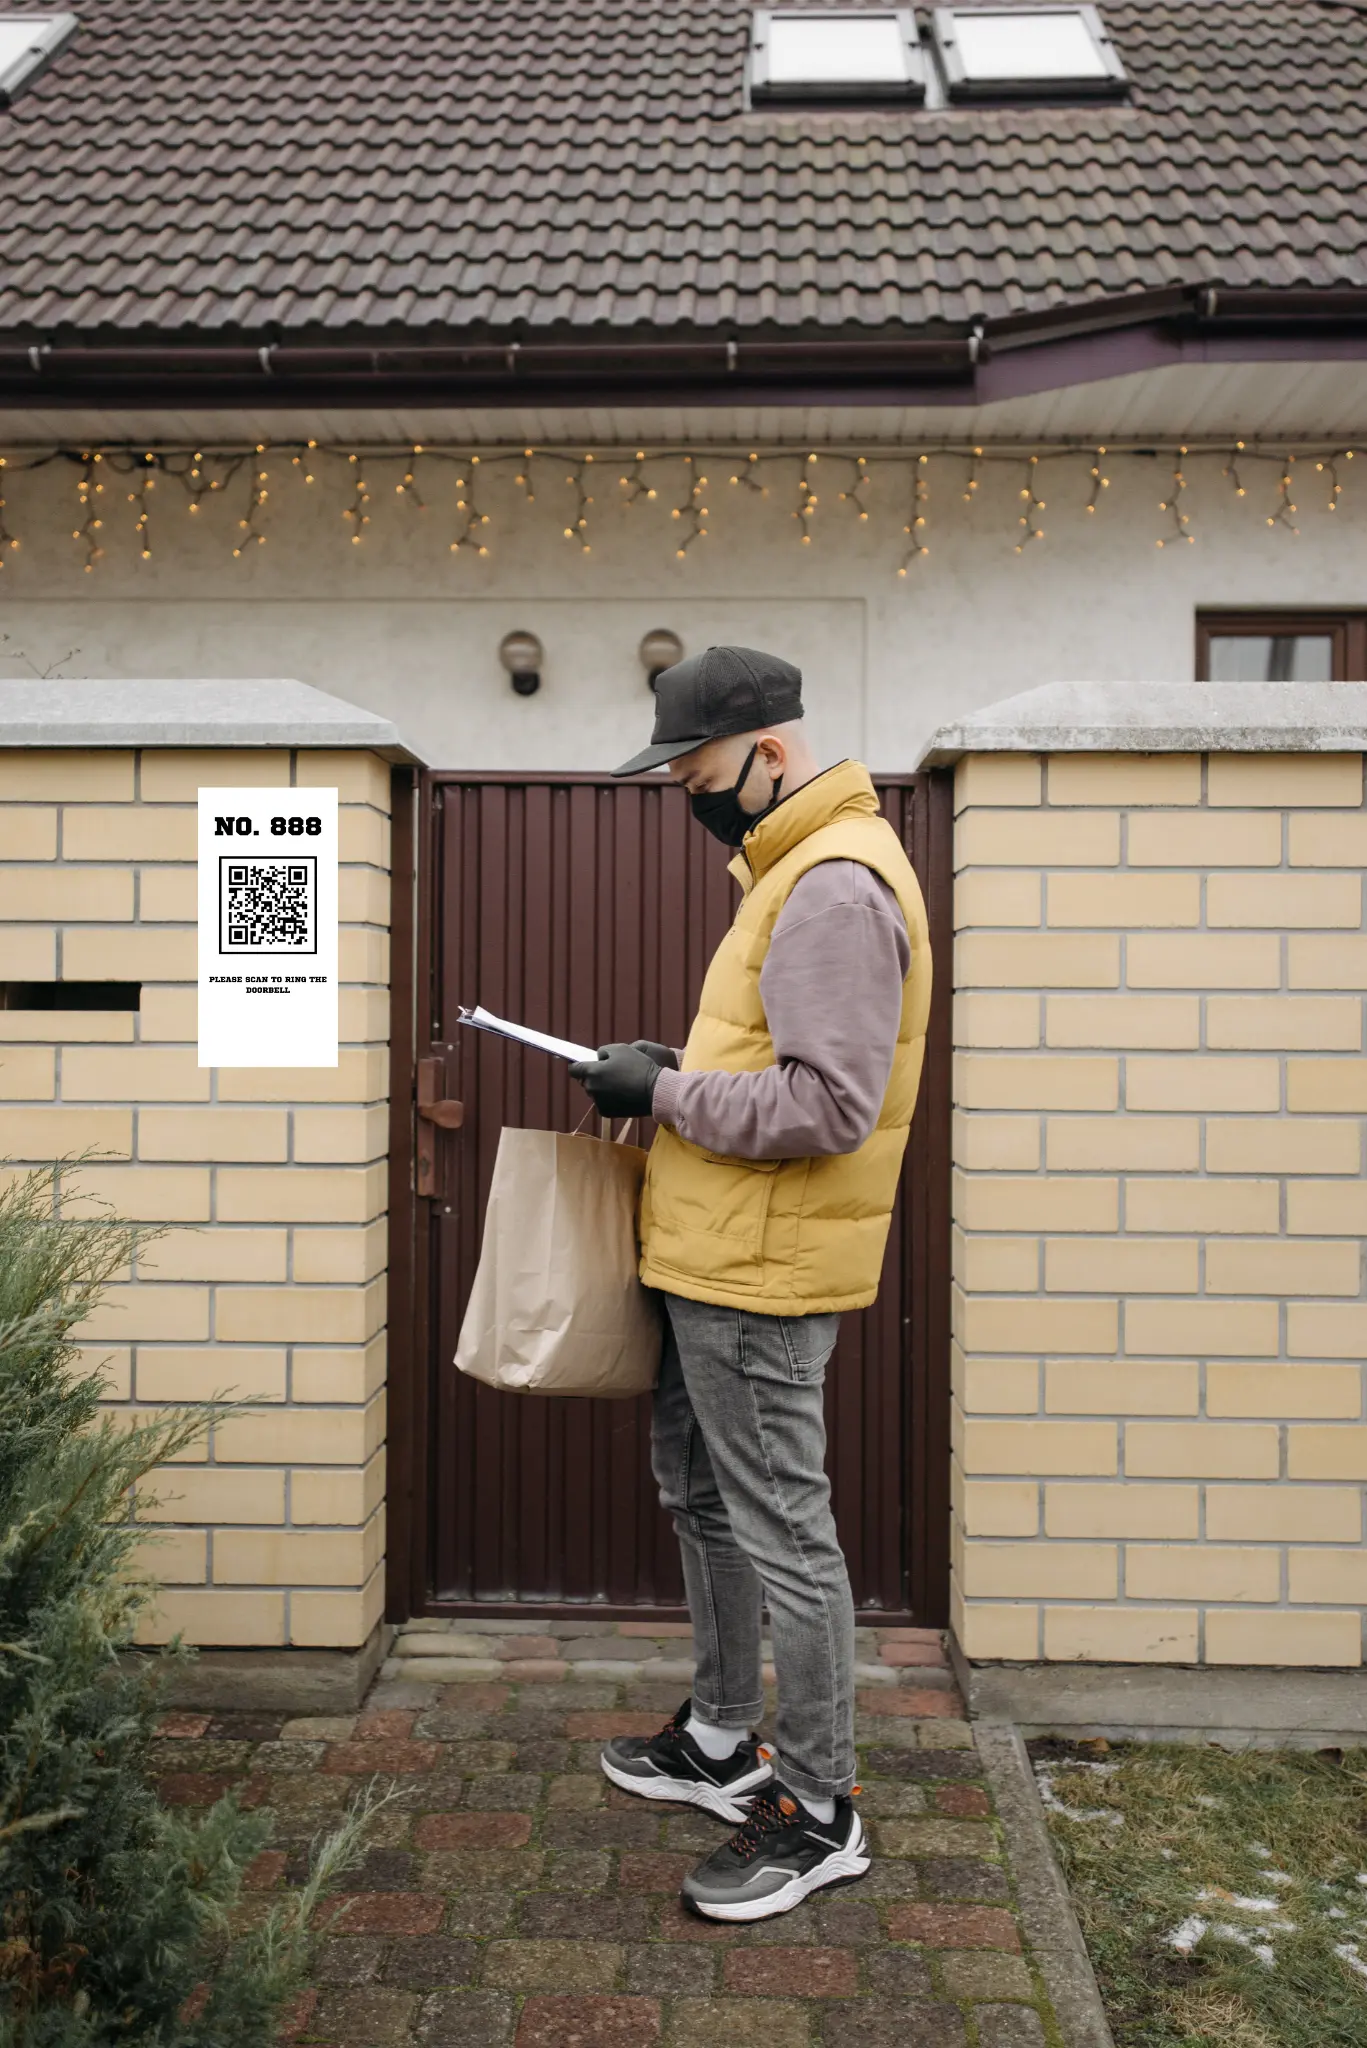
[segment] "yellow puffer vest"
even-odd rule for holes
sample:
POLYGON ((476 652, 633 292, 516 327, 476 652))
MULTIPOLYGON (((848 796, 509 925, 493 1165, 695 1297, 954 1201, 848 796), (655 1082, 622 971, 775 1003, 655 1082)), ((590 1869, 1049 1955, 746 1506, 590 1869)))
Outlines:
POLYGON ((881 812, 868 771, 847 760, 796 791, 750 833, 731 869, 746 892, 734 922, 709 965, 681 1070, 757 1071, 775 1062, 760 992, 760 975, 776 921, 796 882, 811 868, 830 859, 852 859, 872 869, 894 890, 912 943, 897 1044, 889 1084, 875 1130, 853 1154, 787 1160, 748 1160, 708 1151, 661 1126, 649 1155, 641 1206, 641 1277, 646 1283, 688 1298, 770 1314, 797 1315, 861 1308, 874 1300, 923 1059, 931 986, 929 934, 921 890, 906 854, 881 812))

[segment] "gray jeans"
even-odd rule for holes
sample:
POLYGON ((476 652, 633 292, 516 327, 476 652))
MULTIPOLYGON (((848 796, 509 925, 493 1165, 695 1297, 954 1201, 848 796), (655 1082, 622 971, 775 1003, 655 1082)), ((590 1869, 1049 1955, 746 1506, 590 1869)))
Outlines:
POLYGON ((848 1577, 830 1507, 822 1392, 825 1367, 838 1334, 838 1314, 780 1317, 703 1304, 666 1292, 665 1345, 653 1412, 652 1461, 662 1503, 672 1514, 679 1540, 695 1645, 694 1709, 700 1720, 724 1727, 751 1727, 763 1710, 760 1646, 762 1600, 769 1604, 779 1696, 776 1742, 778 1774, 793 1790, 820 1798, 848 1792, 855 1779, 853 1728, 854 1615, 848 1577))

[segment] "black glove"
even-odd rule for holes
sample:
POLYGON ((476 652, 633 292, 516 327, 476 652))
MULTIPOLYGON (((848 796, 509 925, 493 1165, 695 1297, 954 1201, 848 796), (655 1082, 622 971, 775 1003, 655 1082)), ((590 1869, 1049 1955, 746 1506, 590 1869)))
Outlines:
POLYGON ((616 1043, 600 1048, 596 1062, 584 1061, 572 1063, 569 1069, 570 1076, 583 1085, 603 1118, 650 1116, 654 1089, 662 1064, 636 1045, 616 1043))
POLYGON ((643 1040, 632 1041, 633 1049, 642 1052, 652 1059, 662 1068, 678 1069, 678 1056, 673 1048, 655 1042, 643 1040))

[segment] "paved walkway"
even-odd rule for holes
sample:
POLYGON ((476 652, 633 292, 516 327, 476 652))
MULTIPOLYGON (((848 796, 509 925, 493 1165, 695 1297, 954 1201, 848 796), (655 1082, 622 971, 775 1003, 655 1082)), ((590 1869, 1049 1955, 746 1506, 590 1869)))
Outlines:
POLYGON ((420 1625, 403 1635, 360 1716, 330 1719, 176 1712, 165 1719, 155 1757, 167 1800, 207 1804, 229 1786, 274 1812, 274 1843, 253 1868, 246 1920, 297 1873, 309 1840, 341 1811, 358 1785, 376 1778, 399 1795, 378 1817, 367 1860, 323 1908, 314 1985, 288 2036, 301 2044, 428 2044, 428 2048, 817 2048, 1044 2048, 1046 1998, 1022 1942, 1002 1840, 974 1742, 935 1633, 907 1630, 861 1631, 858 1728, 863 1812, 877 1854, 866 1879, 754 1928, 719 1927, 684 1914, 676 1894, 683 1873, 726 1834, 725 1826, 687 1808, 649 1807, 608 1785, 596 1763, 604 1736, 654 1732, 688 1690, 688 1631, 647 1624, 571 1623, 506 1628, 420 1625))

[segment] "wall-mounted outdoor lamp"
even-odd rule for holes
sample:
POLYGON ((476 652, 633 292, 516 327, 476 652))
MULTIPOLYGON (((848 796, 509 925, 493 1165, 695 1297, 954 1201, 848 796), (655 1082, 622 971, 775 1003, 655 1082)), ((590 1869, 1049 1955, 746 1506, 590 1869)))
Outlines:
POLYGON ((638 650, 639 657, 647 673, 649 687, 654 691, 659 673, 679 661, 683 654, 683 646, 679 637, 667 629, 656 629, 646 634, 641 640, 638 650))
POLYGON ((519 695, 529 696, 539 691, 544 650, 536 634, 524 631, 512 631, 505 635, 499 646, 499 659, 509 674, 513 690, 519 695))

